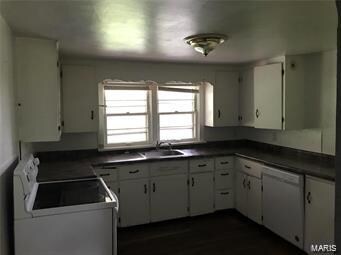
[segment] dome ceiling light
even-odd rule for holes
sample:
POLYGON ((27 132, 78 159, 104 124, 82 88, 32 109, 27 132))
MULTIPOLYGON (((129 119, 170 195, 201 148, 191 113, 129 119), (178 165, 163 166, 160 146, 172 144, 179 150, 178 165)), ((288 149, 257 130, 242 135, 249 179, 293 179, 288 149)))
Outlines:
POLYGON ((225 35, 221 34, 208 33, 206 34, 201 34, 189 36, 185 38, 184 39, 186 43, 193 47, 196 51, 201 53, 205 56, 206 56, 220 44, 221 44, 229 38, 225 35))

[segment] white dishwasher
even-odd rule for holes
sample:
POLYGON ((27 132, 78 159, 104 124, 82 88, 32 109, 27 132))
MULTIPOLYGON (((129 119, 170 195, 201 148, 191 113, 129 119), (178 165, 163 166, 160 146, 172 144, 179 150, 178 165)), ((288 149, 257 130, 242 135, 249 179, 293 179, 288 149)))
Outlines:
POLYGON ((304 180, 303 175, 295 174, 269 167, 264 167, 263 172, 263 224, 272 231, 300 248, 303 248, 304 214, 304 180))

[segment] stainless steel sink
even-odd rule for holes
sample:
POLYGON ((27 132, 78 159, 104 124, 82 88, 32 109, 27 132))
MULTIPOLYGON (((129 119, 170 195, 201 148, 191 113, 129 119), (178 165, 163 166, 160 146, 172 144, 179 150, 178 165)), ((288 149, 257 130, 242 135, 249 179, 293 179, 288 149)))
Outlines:
POLYGON ((170 157, 181 156, 185 154, 182 151, 178 150, 170 150, 160 149, 158 150, 153 150, 142 153, 141 154, 145 156, 147 158, 161 158, 170 157))

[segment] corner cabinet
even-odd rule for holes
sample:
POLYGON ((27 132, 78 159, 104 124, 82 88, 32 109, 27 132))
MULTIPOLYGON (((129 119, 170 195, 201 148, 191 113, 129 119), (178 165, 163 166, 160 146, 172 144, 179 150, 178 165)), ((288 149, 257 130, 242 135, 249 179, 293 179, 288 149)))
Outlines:
POLYGON ((68 133, 93 132, 97 131, 98 118, 97 101, 97 84, 95 78, 95 68, 92 66, 70 65, 63 65, 62 89, 63 93, 63 119, 64 125, 63 132, 68 133))
POLYGON ((307 176, 305 183, 305 250, 307 253, 311 253, 311 245, 318 245, 323 244, 330 245, 334 244, 334 227, 335 191, 335 184, 334 182, 321 179, 315 177, 307 176))
POLYGON ((238 118, 240 127, 241 126, 245 126, 252 127, 254 126, 254 117, 255 119, 254 112, 254 70, 255 69, 251 68, 250 69, 246 69, 242 71, 240 76, 239 95, 239 114, 238 118))
POLYGON ((205 85, 205 125, 211 127, 238 126, 238 104, 239 82, 239 72, 221 72, 215 72, 215 83, 211 84, 207 82, 205 85))
POLYGON ((19 140, 26 142, 60 141, 61 132, 60 92, 60 66, 58 58, 58 45, 56 41, 40 39, 26 38, 15 38, 15 71, 17 95, 18 116, 19 140))
POLYGON ((311 84, 307 81, 307 77, 312 80, 319 80, 318 73, 313 67, 318 64, 316 59, 314 63, 308 55, 293 55, 291 56, 284 56, 274 60, 269 60, 267 64, 254 67, 254 127, 258 128, 280 130, 295 130, 313 127, 306 119, 306 110, 313 106, 310 101, 304 100, 311 84))

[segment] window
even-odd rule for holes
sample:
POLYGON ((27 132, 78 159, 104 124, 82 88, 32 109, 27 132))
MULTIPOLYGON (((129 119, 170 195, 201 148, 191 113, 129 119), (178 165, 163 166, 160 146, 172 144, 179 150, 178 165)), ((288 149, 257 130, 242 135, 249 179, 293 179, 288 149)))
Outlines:
POLYGON ((100 83, 99 93, 100 109, 99 139, 100 149, 144 146, 149 146, 155 144, 157 140, 175 142, 187 142, 199 140, 199 87, 186 84, 182 84, 148 85, 144 83, 109 82, 111 83, 100 83))
POLYGON ((162 141, 191 141, 196 140, 198 133, 198 122, 197 95, 200 91, 195 87, 179 87, 159 86, 158 91, 159 138, 162 141))

